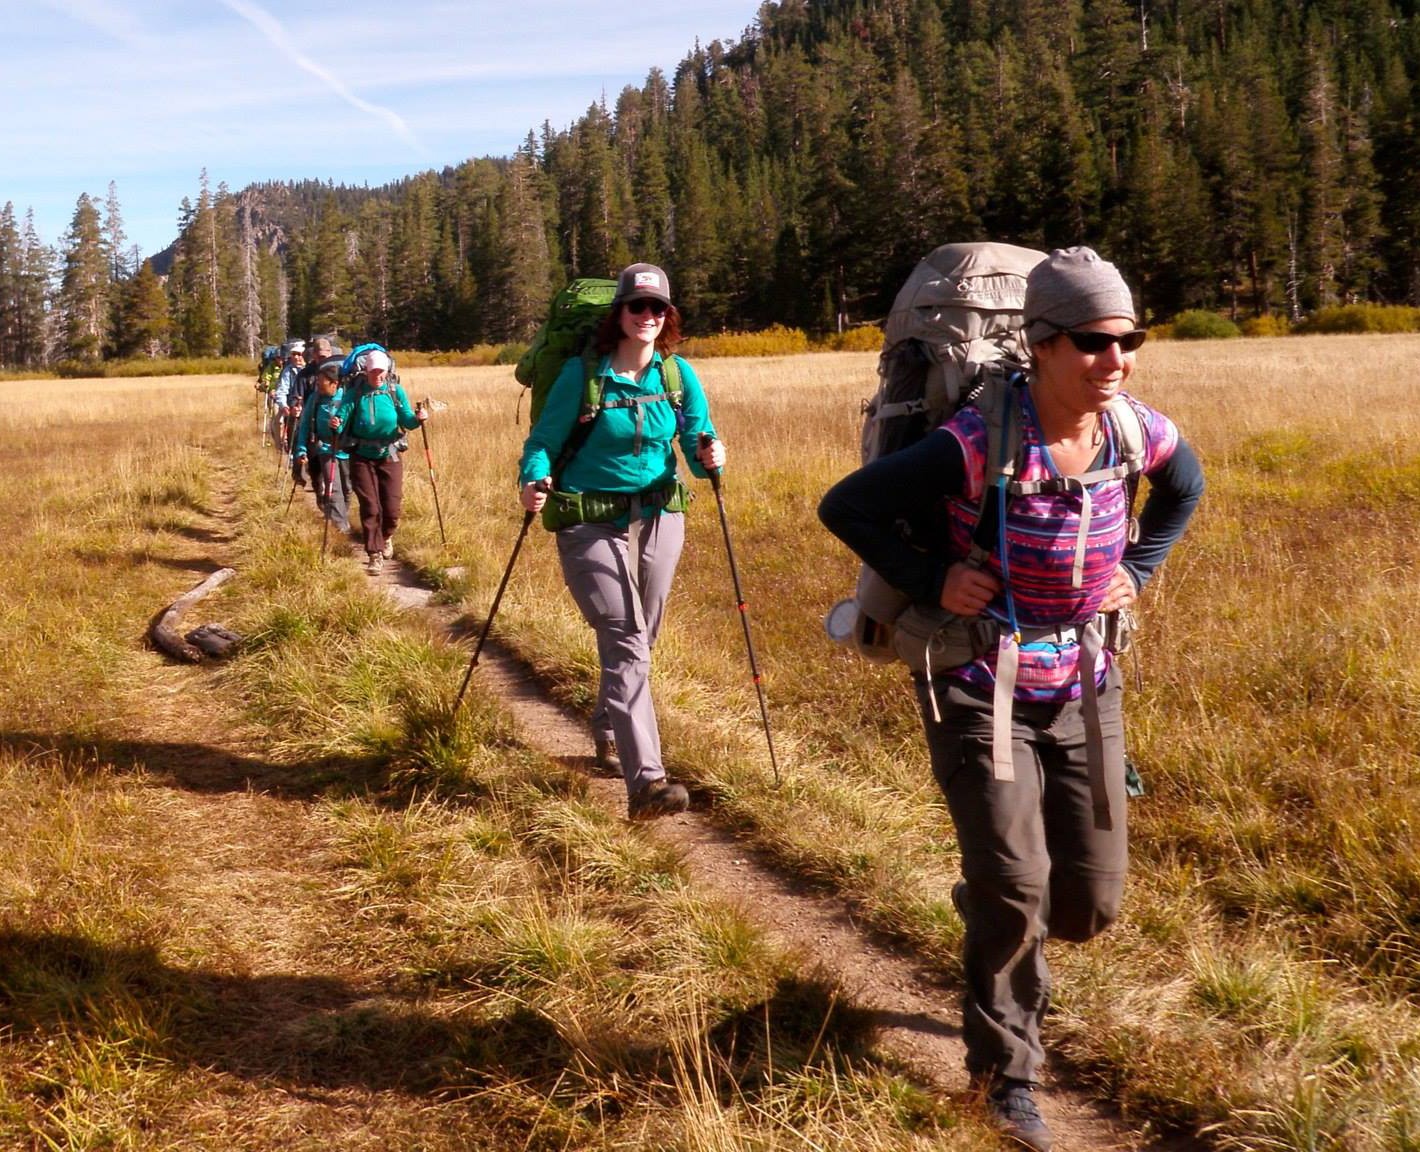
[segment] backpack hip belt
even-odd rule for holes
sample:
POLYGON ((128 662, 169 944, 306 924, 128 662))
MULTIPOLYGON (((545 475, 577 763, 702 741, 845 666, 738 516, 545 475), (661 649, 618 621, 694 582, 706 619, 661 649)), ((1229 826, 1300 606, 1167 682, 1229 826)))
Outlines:
POLYGON ((366 458, 379 459, 398 457, 397 446, 402 435, 392 440, 384 441, 370 439, 354 436, 346 436, 342 438, 338 446, 347 450, 354 449, 379 449, 379 455, 366 458))
POLYGON ((912 666, 914 678, 925 683, 935 722, 941 723, 935 688, 936 677, 984 656, 994 647, 997 654, 992 711, 992 778, 1008 782, 1015 780, 1012 727, 1014 698, 1020 651, 1035 644, 1078 645, 1077 675, 1081 688, 1082 715, 1086 731, 1087 766, 1095 827, 1106 831, 1112 828, 1095 669, 1102 650, 1119 656, 1129 649, 1136 622, 1128 608, 1099 614, 1082 624, 1022 629, 1013 636, 1002 623, 990 618, 964 619, 947 615, 923 641, 920 628, 914 633, 913 622, 931 614, 914 608, 900 616, 893 636, 898 655, 912 666), (932 667, 934 651, 949 662, 969 651, 969 657, 932 667), (905 635, 906 641, 915 642, 909 654, 897 639, 905 635), (920 669, 915 658, 920 650, 920 669))
POLYGON ((542 523, 549 532, 584 523, 608 523, 629 515, 634 503, 638 502, 643 509, 651 509, 657 512, 684 512, 692 497, 689 488, 678 479, 663 486, 637 493, 551 491, 543 510, 542 523))

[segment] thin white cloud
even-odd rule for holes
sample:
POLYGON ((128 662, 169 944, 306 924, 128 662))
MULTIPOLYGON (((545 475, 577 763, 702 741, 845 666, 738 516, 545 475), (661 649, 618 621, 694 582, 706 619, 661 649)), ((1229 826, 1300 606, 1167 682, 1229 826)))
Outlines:
POLYGON ((139 42, 140 36, 130 14, 123 8, 106 0, 45 0, 45 6, 62 13, 83 24, 98 30, 131 47, 139 42))
POLYGON ((404 119, 392 110, 369 102, 352 92, 338 77, 298 50, 282 25, 266 10, 246 0, 220 0, 226 7, 244 19, 259 31, 280 51, 299 67, 313 76, 339 97, 358 110, 382 120, 392 128, 396 134, 422 155, 427 155, 427 150, 415 136, 404 119))

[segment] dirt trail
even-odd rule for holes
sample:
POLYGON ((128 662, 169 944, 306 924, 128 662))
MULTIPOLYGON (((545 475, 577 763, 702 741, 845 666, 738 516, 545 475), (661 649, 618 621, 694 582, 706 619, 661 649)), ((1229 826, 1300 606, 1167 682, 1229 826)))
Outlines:
MULTIPOLYGON (((247 746, 259 747, 259 733, 243 732, 236 717, 210 700, 210 689, 188 669, 171 666, 154 672, 176 711, 191 715, 187 748, 201 747, 217 755, 216 763, 174 756, 165 767, 180 785, 160 801, 179 841, 192 849, 173 869, 190 898, 192 937, 221 942, 228 970, 246 976, 245 995, 257 988, 264 1003, 244 1005, 251 1024, 242 1047, 248 1051, 281 1042, 258 1021, 291 1020, 333 994, 341 1002, 379 996, 380 973, 332 970, 329 949, 312 947, 331 911, 320 889, 329 878, 329 845, 307 804, 294 797, 263 794, 280 772, 244 756, 247 746), (336 992, 301 983, 319 975, 335 978, 336 992)), ((908 957, 875 943, 839 900, 805 892, 701 811, 647 825, 647 833, 676 844, 693 879, 706 890, 737 905, 774 940, 837 977, 860 1007, 876 1015, 881 1047, 948 1095, 967 1093, 955 993, 923 971, 908 957)), ((528 744, 556 759, 590 771, 590 747, 583 722, 551 701, 522 664, 493 642, 486 646, 476 675, 513 713, 528 744)), ((1189 1140, 1159 1141, 1136 1131, 1082 1093, 1048 1082, 1040 1101, 1060 1151, 1191 1149, 1189 1140)), ((460 635, 457 610, 436 604, 408 567, 395 562, 378 579, 383 590, 403 609, 424 615, 451 640, 460 635)), ((624 786, 619 779, 592 776, 590 793, 610 810, 625 812, 624 786)), ((371 1134, 366 1121, 338 1122, 327 1130, 348 1147, 371 1134)), ((221 495, 213 519, 220 529, 209 542, 221 546, 233 528, 233 508, 221 495)), ((347 1106, 365 1098, 371 1085, 345 1085, 335 1096, 347 1106)), ((315 1101, 287 1101, 285 1106, 309 1123, 315 1101)))
MULTIPOLYGON (((736 904, 772 938, 836 975, 859 1006, 876 1016, 881 1046, 949 1095, 968 1092, 956 991, 946 988, 906 956, 875 943, 838 900, 805 892, 703 813, 694 811, 649 825, 650 833, 678 846, 691 876, 704 888, 736 904)), ((552 757, 590 770, 591 745, 584 722, 550 700, 523 665, 492 640, 485 645, 476 674, 481 685, 493 691, 515 715, 527 743, 552 757)), ((1055 1134, 1055 1152, 1120 1150, 1184 1152, 1197 1144, 1177 1138, 1163 1139, 1135 1131, 1088 1096, 1048 1080, 1039 1094, 1042 1111, 1055 1134)), ((419 586, 411 570, 394 564, 379 578, 387 594, 404 608, 434 617, 450 637, 456 635, 457 611, 431 603, 432 592, 419 586)), ((625 811, 625 788, 620 779, 592 777, 591 793, 610 809, 625 811)))

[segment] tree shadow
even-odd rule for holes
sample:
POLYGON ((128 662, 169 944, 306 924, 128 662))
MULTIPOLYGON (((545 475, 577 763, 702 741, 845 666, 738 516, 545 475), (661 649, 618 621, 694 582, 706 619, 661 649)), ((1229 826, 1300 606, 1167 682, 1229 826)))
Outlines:
POLYGON ((74 549, 70 552, 77 563, 90 568, 101 568, 111 571, 117 566, 133 569, 148 566, 166 568, 174 571, 212 573, 226 566, 209 558, 178 558, 158 556, 145 551, 131 551, 124 553, 86 549, 74 549))
POLYGON ((63 734, 0 729, 0 750, 21 758, 58 756, 69 769, 81 774, 107 764, 122 772, 143 771, 198 794, 257 791, 283 799, 309 800, 332 793, 383 791, 388 783, 387 759, 373 754, 363 757, 331 755, 289 764, 244 756, 221 747, 200 743, 125 740, 100 737, 84 738, 63 734))
POLYGON ((167 964, 150 945, 103 945, 78 935, 0 929, 0 1029, 11 1042, 106 1041, 136 1044, 165 1061, 308 1090, 354 1087, 450 1097, 475 1093, 494 1083, 519 1082, 547 1095, 587 1101, 572 1082, 592 1087, 598 1112, 617 1111, 620 1084, 629 1076, 641 1091, 674 1097, 674 1068, 686 1066, 687 1045, 700 1045, 718 1095, 728 1104, 758 1096, 777 1074, 817 1067, 863 1065, 874 1032, 869 1014, 840 1002, 832 986, 813 979, 785 978, 768 998, 731 1015, 700 1034, 594 1037, 569 1041, 547 1015, 498 997, 502 1010, 432 1008, 419 989, 378 989, 327 976, 239 975, 167 964))

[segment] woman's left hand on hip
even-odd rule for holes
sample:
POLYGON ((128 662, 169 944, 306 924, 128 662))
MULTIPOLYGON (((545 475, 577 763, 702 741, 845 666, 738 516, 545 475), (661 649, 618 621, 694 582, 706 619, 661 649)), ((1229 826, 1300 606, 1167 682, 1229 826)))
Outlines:
POLYGON ((1100 607, 1100 611, 1109 612, 1131 606, 1137 599, 1137 591, 1132 578, 1127 571, 1121 566, 1115 569, 1100 607))

